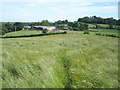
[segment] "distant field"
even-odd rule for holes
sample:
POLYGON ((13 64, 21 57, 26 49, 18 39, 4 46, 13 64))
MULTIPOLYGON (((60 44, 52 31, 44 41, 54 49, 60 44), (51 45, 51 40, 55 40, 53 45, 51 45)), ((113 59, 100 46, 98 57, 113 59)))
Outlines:
POLYGON ((94 34, 98 33, 111 35, 113 34, 118 36, 118 30, 114 29, 89 29, 89 31, 93 31, 93 32, 89 32, 94 34), (97 32, 94 32, 95 30, 97 32))
MULTIPOLYGON (((34 31, 26 30, 23 30, 19 31, 7 33, 1 37, 7 37, 20 36, 24 36, 37 35, 42 34, 42 31, 34 31)), ((65 32, 62 30, 58 31, 49 31, 46 33, 56 33, 59 32, 57 33, 61 32, 65 32)))
POLYGON ((92 28, 96 26, 92 24, 88 24, 88 27, 91 28, 92 28))
POLYGON ((108 27, 108 24, 96 24, 103 27, 108 27))
POLYGON ((69 88, 117 88, 118 86, 118 38, 106 37, 99 36, 92 34, 87 35, 77 31, 69 31, 68 34, 46 36, 36 37, 22 38, 2 39, 2 51, 3 61, 2 66, 3 64, 2 73, 2 82, 3 88, 69 88))
MULTIPOLYGON (((105 28, 108 27, 108 24, 96 24, 98 25, 105 28)), ((88 27, 91 28, 96 27, 94 24, 88 24, 88 27)), ((113 25, 113 27, 120 27, 117 25, 113 25)))
MULTIPOLYGON (((108 24, 96 24, 102 27, 108 27, 108 24)), ((88 24, 89 26, 87 27, 91 28, 96 27, 95 24, 88 24)))
POLYGON ((7 33, 4 35, 2 36, 5 37, 14 36, 18 36, 31 35, 37 35, 43 33, 40 31, 30 31, 26 30, 23 30, 19 31, 7 33))

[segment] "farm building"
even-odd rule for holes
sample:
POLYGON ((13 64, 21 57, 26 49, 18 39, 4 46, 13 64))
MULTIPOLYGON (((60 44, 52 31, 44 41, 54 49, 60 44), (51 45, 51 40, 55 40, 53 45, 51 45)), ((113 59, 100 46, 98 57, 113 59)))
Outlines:
POLYGON ((22 29, 27 30, 40 30, 44 29, 51 30, 55 30, 57 28, 53 26, 24 26, 24 28, 22 29))
POLYGON ((30 26, 24 26, 23 30, 24 28, 24 30, 28 30, 32 27, 30 26))

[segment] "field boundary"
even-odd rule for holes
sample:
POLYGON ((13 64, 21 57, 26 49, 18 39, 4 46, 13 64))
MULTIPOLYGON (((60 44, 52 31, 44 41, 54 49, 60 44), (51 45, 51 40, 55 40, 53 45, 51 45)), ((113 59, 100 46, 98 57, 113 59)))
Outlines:
POLYGON ((67 34, 67 32, 58 32, 56 33, 49 33, 43 34, 33 35, 29 35, 17 36, 13 36, 1 37, 0 38, 18 38, 27 37, 31 37, 44 36, 50 35, 63 34, 67 34))

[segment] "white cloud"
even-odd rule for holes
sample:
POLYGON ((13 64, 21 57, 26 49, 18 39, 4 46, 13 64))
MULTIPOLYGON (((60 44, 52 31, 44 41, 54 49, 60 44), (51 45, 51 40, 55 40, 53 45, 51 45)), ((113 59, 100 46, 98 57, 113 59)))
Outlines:
POLYGON ((26 6, 31 6, 29 7, 34 6, 37 4, 35 3, 33 3, 29 2, 29 4, 28 2, 26 6))
POLYGON ((92 3, 82 3, 80 4, 84 6, 88 5, 92 5, 92 3))
POLYGON ((88 0, 90 1, 86 0, 0 0, 0 2, 35 2, 44 3, 53 2, 51 3, 58 2, 70 2, 74 3, 79 2, 87 2, 85 3, 90 2, 119 2, 119 0, 88 0))
POLYGON ((86 6, 89 5, 93 4, 91 3, 81 3, 79 4, 75 4, 67 5, 67 7, 63 5, 64 6, 60 6, 52 7, 49 9, 52 10, 54 12, 61 14, 61 13, 63 14, 70 13, 68 14, 77 13, 89 12, 87 13, 92 12, 117 12, 117 8, 119 7, 115 6, 86 6))
POLYGON ((22 8, 18 6, 20 5, 17 6, 15 5, 11 6, 15 8, 16 9, 11 9, 11 11, 4 11, 8 13, 5 14, 4 18, 6 18, 6 20, 9 20, 9 17, 11 20, 24 21, 36 21, 40 20, 47 19, 51 21, 62 20, 68 19, 69 20, 77 20, 77 18, 87 16, 94 15, 94 14, 98 16, 98 15, 101 16, 103 15, 104 16, 103 14, 105 14, 105 16, 110 15, 114 15, 114 13, 117 13, 117 6, 99 6, 95 5, 97 6, 91 5, 95 2, 116 2, 117 0, 88 0, 90 1, 86 0, 36 0, 38 1, 32 0, 23 0, 25 1, 21 0, 2 0, 2 2, 6 2, 10 1, 17 2, 26 2, 23 4, 27 4, 22 8), (56 4, 54 5, 46 6, 50 4, 48 3, 56 3, 58 2, 68 2, 68 3, 57 5, 56 4), (40 6, 41 6, 40 9, 42 6, 46 5, 41 14, 41 10, 40 12, 39 8, 34 9, 35 7, 40 6), (10 15, 10 14, 12 11, 15 12, 10 15), (49 9, 48 11, 46 10, 49 9), (53 13, 50 13, 51 12, 53 13))

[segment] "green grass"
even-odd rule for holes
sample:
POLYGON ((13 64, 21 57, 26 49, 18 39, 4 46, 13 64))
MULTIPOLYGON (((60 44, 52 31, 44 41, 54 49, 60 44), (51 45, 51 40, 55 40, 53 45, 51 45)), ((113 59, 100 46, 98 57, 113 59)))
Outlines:
MULTIPOLYGON (((108 27, 108 24, 96 24, 98 25, 105 28, 106 27, 108 27)), ((92 28, 97 26, 94 24, 88 24, 89 26, 87 27, 92 28)))
POLYGON ((67 87, 76 88, 114 88, 118 87, 118 40, 117 38, 107 37, 103 37, 91 34, 88 35, 82 34, 79 32, 68 32, 68 34, 60 35, 56 35, 37 37, 22 38, 2 39, 2 53, 3 59, 2 66, 3 64, 2 73, 2 82, 3 88, 69 88, 67 87))
POLYGON ((91 28, 96 27, 94 24, 88 24, 88 27, 91 28))
MULTIPOLYGON (((42 31, 34 31, 26 30, 23 30, 19 31, 7 33, 1 37, 13 37, 16 36, 14 37, 19 36, 24 36, 37 35, 42 34, 42 31)), ((63 32, 65 31, 49 31, 46 33, 56 33, 63 32)))
POLYGON ((102 27, 108 27, 108 24, 96 24, 102 27))
MULTIPOLYGON (((109 25, 107 24, 96 24, 104 28, 109 27, 109 25)), ((88 24, 88 27, 91 28, 96 27, 95 24, 88 24)), ((117 25, 113 25, 114 29, 116 27, 120 27, 117 25)))
POLYGON ((112 35, 113 34, 118 36, 118 30, 114 29, 90 29, 88 30, 96 31, 98 32, 89 32, 93 34, 99 33, 103 34, 112 35))
POLYGON ((2 36, 5 37, 14 36, 18 36, 31 35, 37 35, 43 33, 40 31, 30 31, 26 30, 23 30, 19 31, 7 33, 4 35, 2 36))

